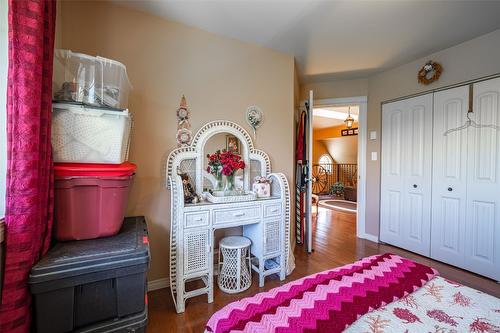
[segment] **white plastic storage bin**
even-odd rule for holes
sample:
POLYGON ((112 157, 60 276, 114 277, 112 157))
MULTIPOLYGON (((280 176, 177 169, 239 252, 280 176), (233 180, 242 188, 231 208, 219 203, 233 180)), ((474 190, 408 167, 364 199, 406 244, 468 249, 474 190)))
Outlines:
POLYGON ((54 162, 79 163, 95 163, 118 164, 123 163, 127 158, 132 122, 128 110, 114 111, 69 104, 55 103, 53 107, 52 120, 52 145, 54 162))
POLYGON ((56 49, 54 53, 53 86, 53 100, 57 101, 74 102, 92 106, 112 108, 115 109, 126 109, 128 106, 128 95, 131 88, 126 71, 126 67, 121 63, 117 61, 101 57, 95 57, 79 53, 75 53, 69 50, 56 49))

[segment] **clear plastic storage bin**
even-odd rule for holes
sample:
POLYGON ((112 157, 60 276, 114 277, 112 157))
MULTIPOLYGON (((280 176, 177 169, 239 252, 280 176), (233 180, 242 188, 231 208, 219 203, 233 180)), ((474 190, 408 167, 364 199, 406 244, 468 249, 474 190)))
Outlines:
POLYGON ((128 106, 128 95, 131 88, 126 71, 126 67, 121 63, 117 61, 97 56, 95 57, 79 53, 75 53, 69 50, 56 49, 54 53, 53 86, 53 99, 56 101, 61 101, 81 103, 86 105, 119 109, 126 109, 128 106))
POLYGON ((54 103, 52 117, 52 145, 54 162, 81 163, 96 163, 119 164, 124 162, 127 158, 132 122, 128 110, 115 111, 68 104, 54 103))

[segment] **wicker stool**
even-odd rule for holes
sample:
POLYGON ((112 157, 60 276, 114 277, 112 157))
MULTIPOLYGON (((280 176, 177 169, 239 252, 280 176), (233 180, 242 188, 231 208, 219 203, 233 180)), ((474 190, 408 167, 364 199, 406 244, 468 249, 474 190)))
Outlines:
POLYGON ((252 282, 251 275, 250 248, 251 242, 248 238, 240 236, 230 236, 222 239, 219 244, 219 266, 218 285, 221 290, 227 293, 236 293, 241 292, 249 288, 252 282), (221 256, 222 254, 223 262, 221 262, 221 256))

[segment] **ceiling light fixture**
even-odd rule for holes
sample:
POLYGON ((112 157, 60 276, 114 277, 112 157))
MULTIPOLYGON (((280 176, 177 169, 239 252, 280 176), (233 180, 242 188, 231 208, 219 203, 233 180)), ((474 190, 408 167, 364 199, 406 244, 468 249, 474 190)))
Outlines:
POLYGON ((347 128, 350 129, 353 127, 354 122, 354 118, 351 116, 350 111, 350 106, 348 109, 348 117, 344 120, 344 124, 345 122, 347 128))

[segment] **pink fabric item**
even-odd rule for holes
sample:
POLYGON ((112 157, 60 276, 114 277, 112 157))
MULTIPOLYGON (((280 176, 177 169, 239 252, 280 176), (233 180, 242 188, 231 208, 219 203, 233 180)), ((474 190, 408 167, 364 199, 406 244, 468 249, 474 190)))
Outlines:
POLYGON ((365 258, 355 263, 309 276, 286 284, 282 286, 230 304, 215 313, 206 325, 206 331, 220 333, 233 332, 260 332, 264 333, 305 332, 321 332, 330 333, 341 332, 363 315, 414 292, 437 274, 432 268, 392 254, 385 254, 365 258))
POLYGON ((5 270, 2 300, 0 307, 0 332, 5 333, 24 333, 30 331, 31 317, 31 298, 27 282, 30 269, 49 248, 53 213, 53 182, 51 152, 51 100, 53 52, 55 31, 56 5, 55 0, 9 0, 9 58, 7 100, 7 151, 6 228, 6 247, 5 270))

